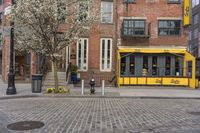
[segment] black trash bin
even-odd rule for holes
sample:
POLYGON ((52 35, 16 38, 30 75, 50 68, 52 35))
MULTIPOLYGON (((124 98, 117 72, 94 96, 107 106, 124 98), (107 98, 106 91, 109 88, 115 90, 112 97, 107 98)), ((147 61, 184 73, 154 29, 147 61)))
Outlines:
POLYGON ((32 76, 32 92, 35 93, 41 93, 42 89, 42 79, 43 75, 41 74, 35 74, 33 75, 32 76))

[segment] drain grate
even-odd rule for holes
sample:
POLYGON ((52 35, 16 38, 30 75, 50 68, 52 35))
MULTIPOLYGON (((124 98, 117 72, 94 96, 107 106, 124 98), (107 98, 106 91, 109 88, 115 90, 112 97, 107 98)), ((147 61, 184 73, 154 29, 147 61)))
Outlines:
POLYGON ((200 112, 189 112, 189 114, 194 115, 200 115, 200 112))
POLYGON ((21 122, 12 123, 7 126, 8 129, 19 131, 27 130, 31 130, 40 128, 44 126, 44 123, 39 121, 19 121, 21 122))

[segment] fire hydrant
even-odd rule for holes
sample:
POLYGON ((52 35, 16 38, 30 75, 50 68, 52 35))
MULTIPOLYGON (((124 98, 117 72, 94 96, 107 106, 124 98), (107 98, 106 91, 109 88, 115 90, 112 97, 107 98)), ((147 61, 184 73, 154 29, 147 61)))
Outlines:
POLYGON ((95 92, 95 81, 93 77, 92 77, 89 83, 91 87, 90 92, 91 90, 91 94, 94 94, 95 92))

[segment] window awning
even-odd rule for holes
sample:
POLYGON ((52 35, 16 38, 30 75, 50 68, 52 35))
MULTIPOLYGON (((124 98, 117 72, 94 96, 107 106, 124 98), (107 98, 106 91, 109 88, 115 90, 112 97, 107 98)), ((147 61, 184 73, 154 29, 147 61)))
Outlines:
POLYGON ((181 54, 185 54, 187 51, 186 47, 179 47, 177 46, 178 47, 173 46, 175 47, 171 46, 173 47, 167 46, 169 47, 163 46, 143 46, 145 47, 141 46, 139 47, 133 46, 118 46, 118 52, 121 53, 125 53, 129 52, 130 53, 135 53, 133 52, 138 53, 168 53, 181 54))

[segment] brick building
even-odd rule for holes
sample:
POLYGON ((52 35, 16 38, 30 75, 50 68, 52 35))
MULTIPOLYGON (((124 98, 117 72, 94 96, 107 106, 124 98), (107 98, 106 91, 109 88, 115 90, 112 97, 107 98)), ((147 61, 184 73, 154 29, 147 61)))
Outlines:
POLYGON ((117 1, 117 20, 118 46, 118 70, 117 68, 118 82, 117 80, 118 85, 173 85, 178 85, 189 86, 195 88, 195 60, 186 50, 188 38, 188 31, 187 27, 183 27, 183 2, 179 0, 128 0, 124 1, 117 1), (193 81, 192 81, 187 77, 192 77, 193 81))
POLYGON ((189 34, 189 42, 188 49, 190 52, 191 53, 196 57, 200 57, 200 55, 199 48, 200 50, 199 43, 200 43, 199 40, 200 38, 199 33, 200 29, 199 31, 200 27, 199 29, 200 25, 199 23, 200 7, 199 0, 191 0, 192 8, 191 22, 189 34))
POLYGON ((3 0, 0 0, 0 75, 2 75, 2 28, 3 14, 3 0))
MULTIPOLYGON (((91 33, 81 37, 77 43, 67 48, 60 54, 64 55, 59 60, 59 69, 62 71, 66 71, 68 67, 69 62, 78 66, 80 75, 80 78, 86 80, 86 84, 92 76, 93 76, 98 84, 102 80, 106 80, 106 84, 131 85, 181 85, 195 87, 195 82, 194 68, 190 69, 191 65, 194 66, 194 59, 186 50, 188 38, 188 29, 183 27, 182 21, 183 15, 183 4, 181 0, 96 0, 96 4, 98 4, 101 11, 101 22, 95 27, 91 33), (192 79, 187 78, 191 76, 192 79)), ((36 72, 37 65, 36 56, 32 55, 31 57, 25 54, 15 60, 16 68, 17 72, 17 61, 24 66, 18 69, 25 67, 25 64, 28 70, 22 69, 28 77, 32 73, 36 72)), ((7 67, 8 63, 6 60, 3 64, 4 78, 6 80, 7 67)), ((6 53, 6 44, 5 47, 5 57, 9 57, 6 53)), ((24 76, 19 71, 19 76, 24 76)))

